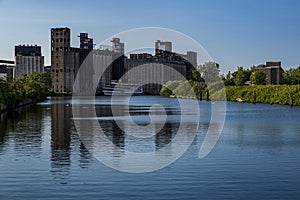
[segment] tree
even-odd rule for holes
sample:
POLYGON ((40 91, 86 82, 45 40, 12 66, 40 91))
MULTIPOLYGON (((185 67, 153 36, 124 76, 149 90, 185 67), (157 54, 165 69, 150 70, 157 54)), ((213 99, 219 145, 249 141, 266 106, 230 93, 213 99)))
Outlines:
MULTIPOLYGON (((236 73, 234 81, 235 83, 235 85, 240 86, 244 85, 245 83, 248 79, 248 72, 243 69, 243 67, 238 67, 238 69, 236 73)), ((250 77, 249 78, 250 80, 250 77)))
POLYGON ((204 80, 201 76, 201 73, 195 68, 193 68, 191 74, 191 80, 194 81, 200 82, 204 82, 204 80))
POLYGON ((32 73, 29 77, 24 73, 17 79, 10 83, 1 79, 0 82, 0 105, 2 109, 4 107, 10 109, 15 107, 23 101, 28 98, 29 98, 35 101, 40 101, 46 98, 50 94, 51 86, 52 82, 50 74, 45 72, 39 73, 32 73))
POLYGON ((33 73, 29 76, 26 86, 25 84, 26 90, 26 96, 32 99, 41 100, 47 97, 49 94, 51 87, 51 85, 52 83, 50 74, 45 72, 40 72, 42 73, 33 73))
POLYGON ((228 72, 224 78, 223 81, 225 86, 235 85, 234 80, 232 76, 230 71, 228 71, 228 72))
POLYGON ((208 84, 209 83, 217 82, 221 80, 219 76, 220 71, 219 68, 219 64, 218 64, 214 62, 207 62, 202 65, 199 66, 198 69, 206 83, 208 84))
POLYGON ((266 84, 266 77, 265 73, 264 73, 260 71, 256 71, 252 72, 252 73, 250 77, 250 82, 253 84, 258 85, 262 85, 266 84))
POLYGON ((282 76, 282 83, 290 85, 293 85, 300 84, 300 65, 299 67, 295 69, 293 68, 290 69, 285 71, 282 76))

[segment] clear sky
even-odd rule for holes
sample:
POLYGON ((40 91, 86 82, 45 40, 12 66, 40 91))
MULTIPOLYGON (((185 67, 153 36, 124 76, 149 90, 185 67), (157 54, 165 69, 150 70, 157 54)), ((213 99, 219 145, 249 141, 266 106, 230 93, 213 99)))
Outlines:
POLYGON ((37 44, 42 46, 42 50, 45 57, 45 64, 50 64, 50 27, 71 27, 72 41, 72 46, 78 46, 79 41, 76 36, 81 32, 88 32, 90 36, 94 38, 94 43, 98 44, 108 37, 122 31, 134 28, 145 27, 160 27, 173 29, 183 33, 193 38, 205 48, 215 61, 219 63, 223 69, 234 70, 239 66, 249 67, 270 60, 281 60, 284 68, 300 66, 300 1, 296 0, 193 0, 186 1, 166 0, 138 0, 116 1, 110 0, 100 1, 53 0, 49 1, 31 0, 22 1, 8 0, 0 0, 0 59, 13 59, 14 53, 14 45, 23 44, 37 44))

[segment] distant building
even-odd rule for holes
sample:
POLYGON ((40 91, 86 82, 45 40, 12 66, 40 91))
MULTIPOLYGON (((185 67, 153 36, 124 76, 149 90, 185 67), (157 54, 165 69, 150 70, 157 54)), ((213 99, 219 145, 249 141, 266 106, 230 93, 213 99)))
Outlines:
POLYGON ((87 33, 80 33, 79 38, 80 36, 80 48, 71 47, 70 42, 71 37, 69 28, 65 27, 66 28, 51 28, 51 66, 52 86, 53 90, 57 92, 72 92, 75 78, 80 66, 89 52, 93 50, 93 39, 89 38, 87 33))
POLYGON ((4 65, 0 65, 0 79, 8 80, 6 79, 7 75, 7 67, 4 65))
POLYGON ((41 50, 41 46, 33 45, 35 46, 29 45, 18 45, 20 46, 15 46, 15 66, 13 74, 13 78, 15 79, 20 77, 22 73, 26 73, 28 75, 32 74, 34 72, 43 72, 44 68, 44 56, 42 56, 41 50))
POLYGON ((51 65, 47 65, 49 66, 44 66, 44 72, 51 73, 51 65))
POLYGON ((80 48, 75 48, 70 46, 70 28, 51 28, 51 66, 52 86, 54 91, 59 92, 66 92, 81 91, 82 95, 85 91, 88 94, 93 87, 93 83, 97 82, 97 93, 101 93, 103 87, 113 81, 120 81, 126 83, 141 84, 140 80, 159 83, 160 84, 147 84, 143 86, 143 90, 147 93, 152 94, 158 94, 162 86, 166 82, 164 77, 168 77, 171 75, 163 72, 166 65, 171 67, 182 75, 178 77, 178 73, 171 74, 174 80, 189 79, 192 68, 197 66, 197 53, 189 51, 187 54, 179 54, 172 52, 172 42, 156 40, 155 44, 155 55, 146 53, 138 54, 131 54, 128 59, 124 54, 124 45, 119 38, 112 38, 110 46, 101 45, 99 49, 94 49, 93 39, 88 37, 88 33, 80 33, 80 48), (148 66, 147 71, 140 71, 138 76, 127 75, 127 72, 139 65, 145 64, 148 66), (82 63, 86 68, 76 77, 80 84, 76 84, 76 88, 73 88, 76 75, 82 63), (84 61, 92 50, 93 55, 92 59, 84 61), (105 71, 102 72, 103 67, 105 67, 105 71), (101 73, 102 77, 98 77, 101 73))
POLYGON ((280 84, 282 77, 282 75, 284 71, 281 66, 281 62, 280 61, 278 62, 266 62, 266 64, 262 64, 257 66, 255 69, 256 70, 265 73, 266 77, 266 84, 280 84))
POLYGON ((155 54, 159 54, 160 51, 172 52, 172 42, 167 41, 163 41, 157 40, 155 43, 155 54))
POLYGON ((1 78, 9 82, 11 82, 13 79, 13 71, 15 66, 14 63, 16 62, 12 61, 4 60, 0 60, 0 78, 1 78))
POLYGON ((138 66, 145 66, 142 68, 140 68, 138 72, 133 74, 128 73, 128 75, 121 81, 135 84, 139 84, 148 83, 150 84, 143 85, 143 91, 148 94, 159 94, 160 91, 163 84, 170 80, 176 80, 189 79, 191 72, 192 68, 197 66, 197 53, 189 51, 186 55, 172 52, 172 43, 167 41, 163 42, 158 39, 155 43, 155 56, 147 53, 134 54, 130 54, 129 59, 126 59, 125 68, 125 73, 128 72, 138 66), (166 71, 163 69, 167 66, 175 70, 180 73, 175 73, 175 71, 171 74, 166 74, 166 71))

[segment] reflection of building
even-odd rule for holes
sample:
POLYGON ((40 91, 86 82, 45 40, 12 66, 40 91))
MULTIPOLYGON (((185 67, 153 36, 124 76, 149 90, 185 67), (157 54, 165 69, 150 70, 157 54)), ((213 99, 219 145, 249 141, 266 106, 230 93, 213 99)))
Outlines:
POLYGON ((281 67, 281 62, 266 62, 266 64, 258 65, 255 69, 258 71, 265 73, 266 77, 266 84, 280 84, 281 78, 282 78, 282 74, 284 71, 281 67))
POLYGON ((20 46, 15 46, 15 60, 14 79, 15 79, 20 77, 22 73, 27 73, 25 74, 29 75, 34 72, 40 72, 44 71, 44 57, 41 52, 41 47, 36 45, 35 46, 31 46, 19 45, 20 46))
POLYGON ((55 98, 52 100, 62 100, 56 104, 51 104, 51 172, 59 178, 62 178, 68 174, 71 161, 70 159, 71 153, 70 147, 71 133, 71 122, 72 112, 71 108, 66 106, 63 102, 63 98, 55 98))
POLYGON ((52 86, 55 92, 70 92, 72 91, 75 78, 77 71, 87 55, 92 51, 93 47, 93 39, 89 38, 87 33, 80 33, 79 38, 80 36, 80 48, 71 47, 70 42, 71 37, 70 36, 70 28, 51 28, 51 64, 52 86))
POLYGON ((68 149, 70 145, 70 136, 71 122, 70 122, 72 115, 72 109, 64 104, 62 98, 55 98, 52 100, 61 100, 62 102, 57 104, 53 104, 52 106, 51 113, 51 130, 52 128, 51 143, 52 149, 56 150, 61 149, 68 149))

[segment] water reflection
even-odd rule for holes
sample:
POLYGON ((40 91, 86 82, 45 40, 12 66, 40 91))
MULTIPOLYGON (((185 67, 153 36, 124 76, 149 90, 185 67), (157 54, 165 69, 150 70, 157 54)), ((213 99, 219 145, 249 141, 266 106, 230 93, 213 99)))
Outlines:
POLYGON ((55 178, 63 180, 69 173, 70 169, 71 159, 70 160, 71 154, 70 142, 71 128, 72 120, 71 119, 72 115, 71 110, 68 106, 69 104, 65 103, 62 98, 53 98, 53 100, 62 100, 59 103, 51 105, 51 171, 55 178))
POLYGON ((37 157, 42 151, 41 147, 42 139, 42 135, 41 131, 44 123, 43 118, 45 111, 39 107, 26 107, 1 114, 0 137, 0 151, 5 143, 6 139, 13 141, 14 145, 14 152, 16 156, 32 156, 37 157))
MULTIPOLYGON (((126 106, 120 105, 114 105, 115 115, 117 122, 112 118, 112 108, 109 106, 105 106, 97 107, 96 110, 97 115, 99 124, 107 138, 115 145, 120 148, 128 151, 135 152, 147 152, 154 151, 160 149, 164 147, 171 142, 172 138, 176 135, 180 124, 180 115, 174 115, 179 113, 174 109, 174 113, 170 108, 166 114, 173 115, 173 117, 177 119, 175 121, 167 122, 162 127, 160 122, 155 123, 147 129, 147 133, 143 133, 139 126, 149 123, 149 112, 150 106, 145 106, 141 107, 137 106, 130 106, 130 112, 128 116, 125 112, 127 111, 126 106), (133 118, 133 120, 138 126, 134 126, 128 122, 129 118, 133 118), (150 136, 144 138, 134 137, 137 135, 143 135, 150 136)), ((161 113, 151 113, 152 117, 159 117, 161 113)), ((193 124, 189 122, 187 126, 193 124)), ((96 135, 97 130, 95 130, 94 133, 96 135)), ((92 135, 90 138, 94 138, 92 135)))

